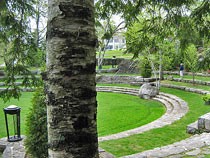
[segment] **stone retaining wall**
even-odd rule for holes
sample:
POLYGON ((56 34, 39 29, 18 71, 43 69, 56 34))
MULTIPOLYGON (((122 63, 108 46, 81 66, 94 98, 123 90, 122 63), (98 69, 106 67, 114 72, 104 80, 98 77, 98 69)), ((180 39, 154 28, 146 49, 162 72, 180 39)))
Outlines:
MULTIPOLYGON (((112 65, 113 64, 113 60, 112 58, 104 58, 103 61, 103 65, 112 65)), ((120 63, 124 60, 130 60, 128 59, 120 58, 116 58, 114 59, 115 61, 115 65, 121 64, 120 63)), ((98 66, 98 61, 97 63, 98 66)), ((98 58, 96 59, 98 60, 98 58)))
MULTIPOLYGON (((163 73, 167 75, 179 75, 179 71, 164 71, 163 73)), ((210 74, 206 73, 195 73, 195 76, 205 76, 210 77, 210 74)), ((193 75, 193 73, 191 72, 184 72, 184 75, 193 75)))
POLYGON ((201 94, 209 94, 210 92, 206 90, 199 89, 195 88, 191 88, 184 86, 180 86, 169 84, 162 84, 160 85, 164 87, 178 89, 190 92, 201 94))
MULTIPOLYGON (((105 76, 101 75, 96 77, 96 82, 98 83, 102 83, 113 84, 111 83, 118 84, 128 84, 133 85, 140 86, 144 83, 150 83, 154 84, 154 83, 156 79, 154 78, 143 78, 140 76, 105 76)), ((209 94, 210 92, 205 90, 195 88, 191 88, 186 86, 180 86, 169 84, 162 84, 161 82, 161 86, 165 87, 178 89, 190 92, 201 94, 209 94)), ((210 85, 210 82, 200 81, 195 82, 198 84, 210 85)), ((192 80, 182 80, 185 82, 192 83, 192 80)), ((177 81, 181 82, 181 80, 179 79, 175 79, 175 81, 177 81)))
POLYGON ((111 76, 105 75, 107 76, 102 75, 98 75, 96 78, 96 82, 99 83, 117 83, 132 84, 133 82, 142 83, 153 82, 157 79, 153 78, 143 78, 140 76, 111 76))
MULTIPOLYGON (((16 142, 9 142, 8 143, 7 138, 1 138, 0 141, 0 150, 3 150, 3 158, 25 158, 26 156, 26 154, 24 144, 24 140, 16 142)), ((25 139, 25 136, 20 136, 24 139, 25 139)))
MULTIPOLYGON (((178 82, 191 83, 193 84, 193 80, 189 79, 184 79, 174 78, 170 78, 169 80, 178 82)), ((205 85, 210 85, 210 81, 204 81, 198 80, 194 80, 194 84, 205 85)))

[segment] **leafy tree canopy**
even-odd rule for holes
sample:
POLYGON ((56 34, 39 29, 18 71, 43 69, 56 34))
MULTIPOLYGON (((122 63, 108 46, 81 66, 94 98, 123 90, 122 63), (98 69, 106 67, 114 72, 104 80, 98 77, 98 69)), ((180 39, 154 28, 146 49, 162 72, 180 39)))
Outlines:
POLYGON ((107 18, 110 14, 120 14, 126 20, 127 24, 131 24, 132 21, 137 19, 137 18, 140 13, 145 11, 145 9, 149 9, 146 11, 150 12, 154 12, 154 8, 150 8, 147 6, 152 6, 167 13, 168 17, 174 17, 174 21, 175 20, 182 14, 187 11, 190 5, 194 4, 195 0, 184 0, 182 1, 172 0, 126 0, 98 0, 96 3, 96 10, 97 16, 103 19, 107 18))
MULTIPOLYGON (((120 15, 125 20, 126 26, 130 26, 134 22, 139 20, 138 16, 145 16, 150 15, 150 19, 144 19, 146 23, 142 29, 142 34, 147 38, 150 43, 154 43, 156 39, 148 36, 148 33, 144 31, 146 30, 150 31, 149 35, 154 32, 161 36, 158 36, 159 40, 164 36, 163 32, 170 33, 165 29, 168 28, 176 30, 178 27, 181 35, 182 29, 188 29, 187 33, 190 33, 190 26, 186 17, 191 18, 194 28, 201 37, 209 39, 209 23, 210 19, 209 15, 210 7, 210 1, 204 0, 154 0, 97 0, 95 3, 96 19, 106 19, 115 14, 120 15), (155 28, 153 24, 157 24, 157 21, 161 21, 159 26, 155 28), (160 28, 164 25, 164 29, 160 28)), ((0 41, 4 43, 5 48, 4 55, 4 61, 6 65, 5 71, 6 73, 6 78, 5 82, 8 88, 6 91, 1 92, 1 95, 7 98, 12 97, 18 97, 20 89, 15 83, 17 79, 15 76, 23 75, 23 80, 21 81, 21 85, 26 87, 31 86, 36 86, 38 83, 34 76, 30 73, 28 65, 35 62, 34 53, 37 47, 37 43, 31 31, 30 24, 30 18, 36 15, 34 7, 37 1, 35 0, 0 0, 0 41)), ((183 40, 187 43, 186 39, 183 40)))

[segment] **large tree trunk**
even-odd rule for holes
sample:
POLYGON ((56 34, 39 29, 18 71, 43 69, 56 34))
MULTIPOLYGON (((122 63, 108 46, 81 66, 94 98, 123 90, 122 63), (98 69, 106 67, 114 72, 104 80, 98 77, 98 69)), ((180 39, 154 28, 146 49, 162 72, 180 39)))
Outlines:
POLYGON ((97 158, 98 156, 98 146, 96 120, 96 111, 97 107, 95 81, 95 70, 96 62, 95 51, 96 39, 94 25, 94 0, 48 0, 48 13, 47 48, 47 64, 46 83, 48 126, 49 158, 97 158))

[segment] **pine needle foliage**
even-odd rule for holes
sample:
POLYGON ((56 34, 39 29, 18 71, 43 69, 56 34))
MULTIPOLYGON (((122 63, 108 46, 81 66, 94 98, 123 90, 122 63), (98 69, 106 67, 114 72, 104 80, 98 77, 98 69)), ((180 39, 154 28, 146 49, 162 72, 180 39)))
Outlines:
POLYGON ((0 95, 6 102, 10 97, 19 98, 20 94, 20 87, 15 84, 17 81, 17 76, 22 76, 21 86, 25 88, 37 86, 41 83, 30 70, 28 66, 36 60, 33 55, 36 50, 36 47, 34 38, 32 35, 30 25, 30 21, 32 17, 35 12, 33 6, 35 0, 2 0, 0 3, 0 42, 3 43, 5 47, 3 56, 5 65, 5 77, 4 81, 7 87, 7 89, 0 92, 0 95))

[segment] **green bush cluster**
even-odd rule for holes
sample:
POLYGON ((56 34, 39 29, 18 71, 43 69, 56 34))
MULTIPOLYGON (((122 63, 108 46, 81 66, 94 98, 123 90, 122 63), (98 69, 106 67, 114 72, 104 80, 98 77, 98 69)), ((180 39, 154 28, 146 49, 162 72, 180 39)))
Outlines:
POLYGON ((43 88, 38 88, 40 89, 37 89, 33 97, 32 102, 32 106, 28 115, 26 119, 26 133, 27 139, 26 137, 25 143, 28 155, 29 154, 35 158, 44 158, 48 157, 48 153, 47 136, 47 113, 45 101, 45 97, 43 88))
POLYGON ((206 102, 210 102, 210 94, 207 94, 203 96, 203 100, 206 102))
POLYGON ((140 68, 141 76, 144 78, 148 78, 152 76, 152 70, 151 65, 149 60, 145 57, 145 59, 144 57, 142 61, 140 61, 140 68))

